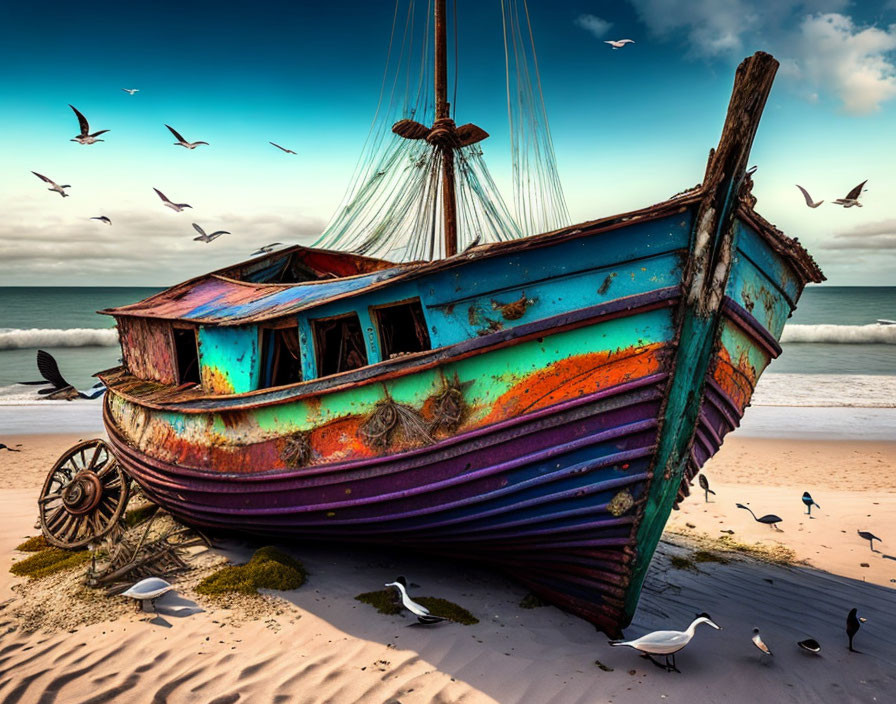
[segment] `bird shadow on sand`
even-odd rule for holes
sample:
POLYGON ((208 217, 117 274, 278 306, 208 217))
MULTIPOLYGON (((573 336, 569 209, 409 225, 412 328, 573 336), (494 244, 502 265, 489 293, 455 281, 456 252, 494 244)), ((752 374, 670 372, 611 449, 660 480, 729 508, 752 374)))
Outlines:
POLYGON ((881 555, 882 559, 887 559, 896 561, 896 556, 891 555, 887 554, 883 554, 881 555))
MULTIPOLYGON (((154 617, 146 622, 163 627, 170 628, 171 624, 163 617, 178 618, 183 618, 191 616, 205 611, 195 602, 190 600, 169 592, 158 599, 155 605, 154 617)), ((143 611, 148 611, 145 605, 143 611)))

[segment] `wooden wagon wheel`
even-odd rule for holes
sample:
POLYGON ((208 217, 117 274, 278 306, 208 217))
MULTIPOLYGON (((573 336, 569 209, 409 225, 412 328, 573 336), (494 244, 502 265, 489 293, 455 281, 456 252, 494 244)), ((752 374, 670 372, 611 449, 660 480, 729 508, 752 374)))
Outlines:
POLYGON ((85 546, 90 542, 107 534, 117 523, 127 504, 129 492, 129 480, 111 450, 103 440, 95 439, 82 442, 70 448, 59 458, 46 478, 38 501, 41 528, 47 542, 57 547, 71 549, 85 546))

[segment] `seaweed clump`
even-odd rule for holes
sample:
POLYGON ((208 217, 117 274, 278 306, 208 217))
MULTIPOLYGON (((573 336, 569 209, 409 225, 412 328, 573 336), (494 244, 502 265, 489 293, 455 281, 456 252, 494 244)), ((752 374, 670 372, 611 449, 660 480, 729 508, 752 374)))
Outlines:
POLYGON ((700 563, 713 562, 721 564, 727 564, 731 561, 723 556, 707 550, 698 550, 693 553, 693 558, 694 562, 700 563))
POLYGON ((37 552, 45 550, 51 547, 47 542, 44 536, 42 534, 30 537, 15 548, 17 551, 24 552, 37 552))
POLYGON ((537 595, 531 592, 523 597, 519 603, 519 607, 526 609, 531 609, 548 606, 549 604, 543 600, 537 595))
POLYGON ((142 523, 155 514, 159 508, 156 504, 148 503, 133 509, 129 510, 125 513, 124 521, 126 528, 130 528, 142 523))
POLYGON ((59 572, 77 567, 85 563, 91 559, 91 553, 85 550, 76 552, 68 551, 52 547, 48 547, 35 553, 11 566, 9 571, 14 575, 27 577, 31 579, 39 579, 59 572))
POLYGON ((272 546, 266 546, 256 551, 248 563, 241 565, 230 565, 219 570, 202 580, 196 589, 197 593, 211 596, 232 593, 257 594, 259 589, 268 589, 282 591, 296 589, 306 582, 307 573, 301 562, 272 546))
MULTIPOLYGON (((414 601, 425 607, 435 616, 440 616, 464 625, 474 625, 480 621, 466 609, 450 601, 436 597, 414 597, 414 601)), ((403 611, 403 607, 398 603, 395 593, 391 588, 358 594, 354 599, 373 606, 380 613, 388 615, 398 615, 403 611)))
POLYGON ((676 555, 670 557, 670 563, 673 568, 681 570, 687 569, 691 570, 695 570, 696 568, 694 561, 688 557, 676 555))
POLYGON ((380 613, 388 615, 397 615, 402 612, 402 608, 398 603, 393 589, 384 589, 375 591, 363 593, 356 596, 355 599, 363 603, 373 606, 380 613))

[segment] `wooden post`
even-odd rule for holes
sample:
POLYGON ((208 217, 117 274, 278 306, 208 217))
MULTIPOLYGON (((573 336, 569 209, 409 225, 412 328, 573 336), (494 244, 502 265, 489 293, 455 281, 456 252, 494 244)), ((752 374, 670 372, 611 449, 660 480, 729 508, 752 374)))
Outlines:
MULTIPOLYGON (((435 80, 436 120, 450 119, 450 105, 447 100, 447 27, 446 8, 447 0, 435 0, 435 17, 434 21, 435 31, 435 80)), ((450 143, 441 146, 442 156, 442 196, 444 223, 444 240, 445 256, 449 257, 457 254, 457 227, 454 158, 454 147, 450 143)))

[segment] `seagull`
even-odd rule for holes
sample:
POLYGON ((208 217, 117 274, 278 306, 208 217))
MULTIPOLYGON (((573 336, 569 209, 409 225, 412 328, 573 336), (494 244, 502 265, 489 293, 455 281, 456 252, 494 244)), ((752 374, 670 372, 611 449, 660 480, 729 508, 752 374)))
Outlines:
POLYGON ((769 525, 776 530, 780 530, 777 526, 777 524, 783 520, 778 516, 773 514, 767 514, 757 518, 754 512, 747 506, 737 503, 736 506, 742 509, 748 510, 756 521, 765 524, 769 525))
POLYGON ((193 228, 199 233, 199 236, 192 238, 196 241, 201 241, 209 243, 218 237, 224 234, 232 234, 227 231, 218 231, 208 234, 206 234, 203 228, 196 223, 192 223, 193 228))
POLYGON ((810 638, 802 641, 796 642, 798 646, 805 651, 816 654, 820 653, 820 644, 814 639, 810 638))
POLYGON ((850 191, 845 198, 839 198, 834 201, 834 204, 841 205, 845 208, 856 207, 862 207, 862 204, 858 200, 863 190, 864 185, 868 182, 865 180, 850 191))
POLYGON ((283 244, 279 242, 275 242, 261 247, 257 250, 253 252, 251 256, 262 254, 270 253, 275 246, 281 245, 283 244))
POLYGON ((772 656, 772 652, 770 650, 761 638, 759 629, 754 627, 753 631, 752 642, 762 653, 772 656))
POLYGON ((705 502, 709 503, 708 502, 708 495, 711 494, 715 495, 717 493, 709 488, 709 483, 707 477, 701 473, 698 480, 700 488, 704 489, 705 495, 705 502))
POLYGON ((137 92, 139 92, 139 89, 128 89, 122 88, 122 92, 123 91, 131 95, 133 95, 137 92))
POLYGON ((852 608, 847 617, 846 630, 849 640, 849 652, 857 652, 853 647, 853 640, 860 628, 862 623, 866 622, 868 620, 861 617, 857 617, 857 608, 852 608))
POLYGON ((80 127, 80 134, 71 140, 79 143, 83 145, 88 145, 104 140, 96 138, 99 135, 107 132, 110 130, 101 130, 89 135, 89 125, 87 120, 84 115, 69 103, 69 107, 74 111, 78 119, 80 127))
POLYGON ((170 208, 176 212, 182 212, 184 208, 192 208, 192 206, 188 204, 184 203, 174 203, 167 198, 162 192, 155 188, 153 188, 162 201, 165 206, 170 208))
POLYGON ((70 185, 59 185, 50 179, 43 175, 39 173, 32 171, 33 174, 45 182, 52 186, 47 190, 53 191, 59 193, 63 197, 68 197, 68 193, 65 193, 63 189, 71 187, 70 185))
POLYGON ((181 134, 178 133, 175 129, 170 126, 166 124, 165 125, 178 141, 173 144, 179 145, 191 150, 195 148, 199 145, 208 145, 208 142, 203 141, 189 142, 186 141, 181 134))
POLYGON ((165 580, 157 577, 151 577, 139 581, 126 591, 121 594, 122 595, 136 600, 138 611, 143 611, 146 600, 149 600, 155 612, 155 601, 163 595, 173 589, 173 586, 165 580))
POLYGON ((21 452, 21 450, 10 447, 3 443, 0 443, 0 450, 6 450, 10 452, 21 452))
POLYGON ((825 200, 814 202, 807 190, 798 184, 795 185, 802 193, 808 207, 813 209, 819 207, 825 200))
POLYGON ((288 149, 284 147, 271 141, 270 144, 283 151, 286 153, 295 155, 297 153, 296 152, 290 149, 288 149))
POLYGON ((62 377, 55 359, 50 353, 39 349, 36 355, 37 368, 44 380, 17 382, 26 385, 45 385, 49 383, 52 387, 38 390, 38 394, 45 395, 50 399, 69 399, 76 398, 95 399, 105 391, 105 387, 100 381, 86 392, 78 391, 62 377))
POLYGON ((873 541, 876 540, 883 542, 880 538, 871 533, 867 531, 857 531, 858 535, 864 539, 869 540, 872 552, 875 552, 873 546, 873 541))
POLYGON ((811 494, 806 490, 802 496, 802 501, 807 508, 807 515, 811 515, 811 509, 813 505, 820 510, 820 506, 813 500, 811 494))
POLYGON ((99 216, 97 217, 92 217, 89 219, 97 220, 111 226, 111 219, 106 216, 99 216))
POLYGON ((629 43, 635 43, 634 40, 628 39, 623 39, 621 40, 605 40, 604 43, 611 45, 614 50, 619 49, 623 47, 629 43))
POLYGON ((714 623, 706 612, 698 614, 689 626, 686 631, 674 631, 668 630, 649 633, 637 639, 629 641, 609 641, 610 646, 627 646, 640 651, 653 662, 659 665, 650 655, 664 655, 666 660, 665 666, 666 670, 679 672, 675 663, 675 654, 686 646, 693 637, 697 626, 703 622, 720 631, 721 627, 714 623))
POLYGON ((402 605, 413 614, 417 617, 418 622, 425 625, 430 625, 449 620, 443 617, 431 615, 428 609, 410 598, 407 592, 405 579, 400 577, 394 582, 385 584, 384 586, 397 588, 400 594, 402 605))

